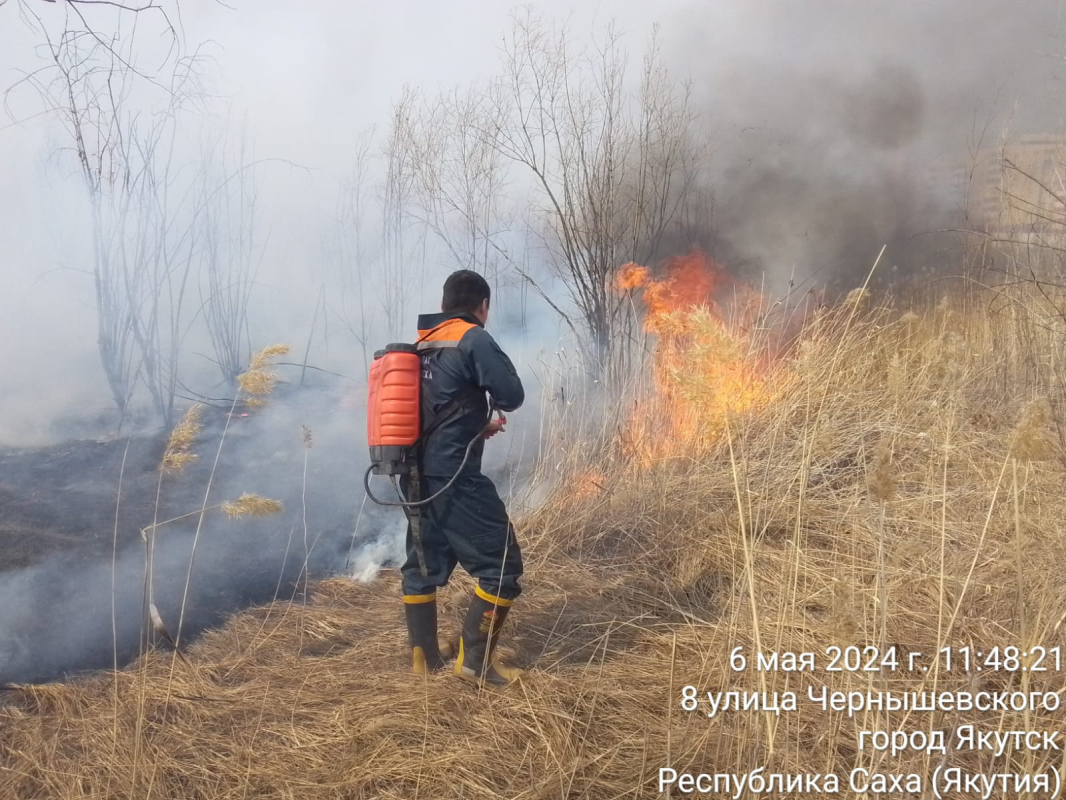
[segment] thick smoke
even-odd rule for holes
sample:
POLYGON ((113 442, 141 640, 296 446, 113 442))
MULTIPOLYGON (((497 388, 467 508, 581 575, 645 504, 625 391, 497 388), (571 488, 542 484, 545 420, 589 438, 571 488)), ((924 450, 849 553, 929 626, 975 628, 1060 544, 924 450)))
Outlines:
MULTIPOLYGON (((405 82, 431 92, 483 79, 495 69, 509 9, 476 2, 369 10, 367 4, 325 3, 301 8, 276 0, 237 10, 206 0, 183 3, 186 39, 212 39, 213 95, 207 114, 245 132, 259 193, 255 277, 247 335, 254 348, 281 341, 294 347, 276 393, 261 410, 231 423, 209 503, 252 492, 283 500, 287 511, 277 518, 232 521, 209 513, 198 545, 184 632, 187 637, 246 604, 297 595, 305 579, 342 571, 362 577, 402 556, 403 516, 363 502, 365 354, 388 341, 382 277, 380 145, 405 82), (354 179, 360 130, 378 128, 366 193, 368 238, 356 249, 338 199, 354 179), (352 253, 364 259, 363 293, 352 291, 352 253), (305 450, 300 426, 313 430, 314 448, 305 450), (357 310, 373 317, 361 331, 357 310)), ((747 279, 780 291, 792 275, 800 285, 845 289, 861 281, 881 246, 888 245, 882 278, 948 271, 956 264, 958 243, 929 232, 968 225, 956 166, 993 152, 1002 134, 1057 132, 1061 122, 1059 3, 954 0, 932 3, 761 0, 749 3, 621 3, 610 6, 627 32, 633 80, 643 41, 658 16, 664 55, 675 75, 688 77, 712 158, 705 180, 713 198, 696 240, 671 240, 669 255, 699 244, 747 279)), ((50 473, 65 521, 18 534, 38 537, 33 557, 22 562, 12 534, 3 555, 21 568, 0 571, 0 681, 41 679, 124 660, 138 652, 144 618, 144 549, 138 531, 152 520, 155 476, 164 436, 157 419, 139 409, 117 424, 97 358, 88 212, 65 134, 54 118, 36 115, 32 93, 8 96, 12 125, 0 120, 0 382, 0 446, 68 448, 0 453, 0 533, 14 531, 40 462, 70 457, 69 469, 50 473), (115 566, 109 553, 123 442, 132 434, 137 457, 128 465, 115 566)), ((512 501, 519 500, 540 444, 540 416, 554 414, 560 399, 541 389, 543 375, 555 369, 564 326, 528 287, 502 286, 490 328, 518 363, 530 392, 528 404, 487 448, 486 469, 512 501)), ((182 395, 218 398, 190 474, 164 482, 162 515, 178 515, 200 507, 224 416, 226 393, 206 337, 194 331, 183 341, 182 395)), ((417 311, 433 311, 454 260, 425 233, 411 233, 404 252, 408 295, 398 329, 411 332, 417 311)), ((175 630, 196 526, 183 521, 158 530, 154 597, 165 622, 175 630)), ((0 7, 0 75, 19 76, 39 65, 33 32, 17 23, 11 3, 0 7)), ((189 165, 202 142, 192 124, 183 130, 177 160, 189 165)), ((569 29, 578 38, 607 20, 593 12, 571 15, 569 29)), ((545 16, 565 15, 571 3, 541 3, 545 16)), ((537 251, 512 231, 514 250, 537 251)))
MULTIPOLYGON (((367 463, 365 443, 365 389, 359 384, 319 376, 299 387, 300 368, 278 369, 283 379, 264 406, 227 418, 228 407, 208 407, 195 449, 198 458, 180 474, 163 476, 159 520, 193 516, 155 528, 152 597, 172 636, 177 633, 200 510, 209 481, 211 489, 193 563, 181 637, 186 640, 247 605, 302 597, 308 580, 339 573, 367 580, 383 565, 398 566, 403 556, 404 516, 399 510, 382 508, 366 501, 361 482, 367 463), (261 518, 230 519, 214 506, 248 492, 282 501, 284 512, 261 518)), ((71 672, 125 663, 137 654, 145 635, 145 545, 139 532, 156 518, 154 502, 162 442, 158 436, 139 434, 105 442, 70 442, 57 447, 0 453, 5 480, 0 483, 0 530, 12 531, 4 544, 10 559, 32 547, 29 567, 0 573, 0 683, 52 679, 71 672), (33 540, 23 533, 55 540, 55 547, 33 540), (40 494, 54 494, 49 514, 40 494)), ((508 498, 517 502, 535 451, 538 406, 535 396, 523 415, 486 449, 485 469, 508 498)), ((387 500, 393 495, 387 481, 376 479, 376 493, 387 500)))
POLYGON ((879 271, 882 279, 922 273, 943 274, 958 265, 958 240, 932 234, 939 229, 973 227, 965 209, 967 169, 978 159, 994 157, 1002 136, 1059 131, 1063 108, 1057 74, 1064 21, 1059 2, 1010 3, 999 0, 949 0, 933 3, 854 3, 843 0, 809 3, 764 0, 706 14, 697 13, 670 34, 675 68, 692 78, 694 94, 713 152, 714 214, 706 235, 712 249, 756 279, 765 274, 777 288, 791 275, 804 285, 825 284, 845 290, 863 281, 882 245, 889 246, 879 271))

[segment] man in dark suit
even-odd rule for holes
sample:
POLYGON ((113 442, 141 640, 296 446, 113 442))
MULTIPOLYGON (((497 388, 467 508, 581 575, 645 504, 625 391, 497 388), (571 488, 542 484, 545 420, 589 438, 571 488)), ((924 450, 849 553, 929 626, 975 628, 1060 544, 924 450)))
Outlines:
POLYGON ((407 558, 402 570, 404 603, 414 671, 423 673, 444 667, 445 661, 437 641, 436 589, 446 584, 457 563, 478 581, 462 631, 454 670, 457 675, 483 685, 505 686, 519 673, 492 660, 501 627, 521 590, 522 556, 508 513, 492 481, 480 472, 485 440, 504 430, 505 417, 491 418, 492 410, 511 412, 524 402, 524 388, 512 362, 486 330, 491 294, 487 281, 475 271, 463 270, 453 273, 444 284, 441 314, 420 315, 418 345, 422 363, 421 391, 423 436, 420 446, 421 497, 428 498, 441 491, 454 477, 454 483, 421 511, 421 540, 428 574, 423 576, 409 526, 407 538, 407 558))

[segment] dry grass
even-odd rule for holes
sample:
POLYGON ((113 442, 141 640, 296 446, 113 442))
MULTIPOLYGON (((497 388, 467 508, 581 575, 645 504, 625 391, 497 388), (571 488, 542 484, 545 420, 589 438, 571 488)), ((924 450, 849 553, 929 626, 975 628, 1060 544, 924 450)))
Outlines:
MULTIPOLYGON (((602 462, 595 491, 575 493, 573 482, 521 521, 529 575, 505 637, 512 659, 533 669, 521 682, 502 694, 485 695, 445 674, 424 679, 407 673, 397 578, 386 573, 369 587, 335 579, 319 585, 307 605, 283 604, 243 613, 187 650, 188 665, 154 653, 135 668, 76 684, 29 687, 12 694, 0 717, 0 798, 466 798, 655 797, 658 767, 710 772, 840 773, 858 768, 929 776, 942 756, 858 751, 860 730, 951 730, 964 723, 986 730, 1057 730, 1062 713, 824 713, 805 700, 808 686, 844 691, 971 690, 1063 691, 1061 673, 832 673, 824 671, 826 647, 870 644, 932 654, 942 646, 1065 646, 1063 455, 1052 398, 1031 377, 1061 361, 1061 321, 1024 328, 1021 314, 989 314, 981 299, 903 315, 887 309, 860 309, 858 297, 817 319, 765 387, 775 400, 731 417, 717 440, 648 465, 602 462), (713 719, 680 709, 681 686, 708 691, 797 691, 801 710, 781 715, 728 710, 713 719), (730 670, 728 656, 734 646, 819 653, 815 674, 730 670)), ((1061 766, 1061 754, 1012 752, 993 761, 988 753, 951 752, 945 762, 975 772, 1033 772, 1061 766)), ((444 593, 445 627, 456 628, 470 585, 460 579, 444 593)))
POLYGON ((222 511, 232 518, 241 518, 245 516, 261 517, 283 512, 282 502, 251 493, 243 493, 237 500, 224 502, 220 505, 222 511))
POLYGON ((180 473, 187 464, 196 459, 196 454, 192 452, 192 448, 202 428, 202 419, 203 405, 194 403, 186 412, 170 434, 161 463, 161 471, 168 473, 180 473))
POLYGON ((254 354, 250 360, 249 369, 237 376, 237 382, 239 389, 248 395, 244 403, 249 407, 257 407, 263 405, 266 396, 272 393, 278 378, 278 374, 268 370, 274 359, 288 353, 290 348, 284 344, 277 344, 266 347, 254 354))

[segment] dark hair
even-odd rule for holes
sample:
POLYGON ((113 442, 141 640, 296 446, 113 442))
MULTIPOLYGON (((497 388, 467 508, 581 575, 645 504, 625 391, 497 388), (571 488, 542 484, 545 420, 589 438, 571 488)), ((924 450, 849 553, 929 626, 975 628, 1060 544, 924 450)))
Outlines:
POLYGON ((471 313, 478 309, 482 302, 489 299, 491 294, 489 285, 483 276, 471 270, 460 270, 451 274, 444 283, 441 310, 445 313, 471 313))

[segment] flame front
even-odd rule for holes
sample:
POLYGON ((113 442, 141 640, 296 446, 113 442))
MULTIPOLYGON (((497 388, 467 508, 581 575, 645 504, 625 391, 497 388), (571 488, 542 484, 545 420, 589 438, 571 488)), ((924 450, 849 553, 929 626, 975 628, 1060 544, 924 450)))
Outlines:
POLYGON ((653 278, 648 268, 631 263, 623 266, 616 275, 616 289, 626 292, 641 290, 644 309, 643 330, 657 337, 651 368, 653 383, 651 396, 634 406, 621 440, 623 453, 644 466, 657 460, 698 452, 719 438, 728 415, 748 410, 769 398, 763 376, 766 367, 751 333, 755 321, 767 308, 762 296, 747 286, 729 286, 729 276, 721 266, 698 251, 689 255, 671 258, 664 265, 661 278, 653 278), (716 301, 728 288, 733 296, 725 314, 716 301))

